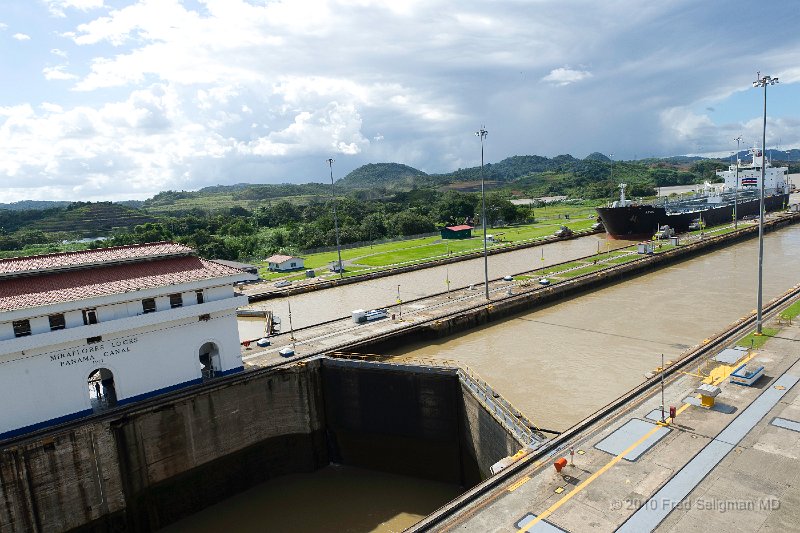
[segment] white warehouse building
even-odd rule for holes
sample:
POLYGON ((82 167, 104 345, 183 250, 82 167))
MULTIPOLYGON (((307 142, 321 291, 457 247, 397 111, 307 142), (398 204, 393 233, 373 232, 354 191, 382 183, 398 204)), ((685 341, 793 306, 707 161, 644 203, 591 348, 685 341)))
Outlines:
POLYGON ((246 297, 234 293, 234 283, 255 279, 252 274, 195 256, 193 249, 169 242, 157 243, 0 260, 0 401, 7 407, 0 412, 0 440, 211 379, 243 370, 235 309, 248 303, 246 297))

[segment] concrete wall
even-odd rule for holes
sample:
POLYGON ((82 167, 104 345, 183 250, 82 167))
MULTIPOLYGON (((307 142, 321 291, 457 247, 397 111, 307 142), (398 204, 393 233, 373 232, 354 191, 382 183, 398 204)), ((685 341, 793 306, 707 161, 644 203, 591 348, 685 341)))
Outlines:
POLYGON ((0 533, 39 531, 151 531, 270 478, 288 473, 309 472, 334 462, 459 483, 467 487, 479 482, 493 462, 516 451, 521 445, 483 409, 475 396, 463 390, 455 369, 408 367, 316 359, 291 367, 250 375, 173 399, 166 399, 106 415, 47 436, 21 440, 0 449, 0 533))
POLYGON ((459 402, 460 391, 458 378, 452 370, 404 369, 395 365, 380 365, 347 361, 326 360, 323 369, 323 383, 330 455, 333 462, 448 482, 463 484, 459 429, 461 420, 459 402))
POLYGON ((523 445, 510 430, 503 426, 472 391, 460 380, 454 368, 387 365, 326 359, 323 366, 323 381, 330 455, 332 461, 368 468, 460 484, 465 487, 471 487, 490 476, 489 467, 499 460, 518 451, 523 445))
POLYGON ((304 366, 263 375, 137 412, 133 411, 3 449, 0 453, 0 532, 63 531, 75 528, 96 531, 117 530, 150 531, 271 477, 292 472, 309 472, 328 464, 322 424, 319 373, 304 366))
POLYGON ((473 392, 465 384, 460 382, 461 393, 458 395, 461 420, 460 427, 461 434, 459 439, 462 444, 462 454, 472 459, 463 463, 465 467, 464 476, 472 481, 465 486, 472 486, 491 476, 490 467, 500 459, 514 454, 522 448, 522 444, 487 411, 473 392))

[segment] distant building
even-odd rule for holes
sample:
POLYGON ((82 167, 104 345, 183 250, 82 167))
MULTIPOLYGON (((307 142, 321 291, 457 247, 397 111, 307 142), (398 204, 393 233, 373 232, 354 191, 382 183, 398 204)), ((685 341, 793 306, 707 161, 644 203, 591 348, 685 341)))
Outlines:
POLYGON ((466 239, 472 237, 471 230, 472 232, 473 227, 468 225, 460 225, 454 226, 446 227, 441 230, 441 239, 466 239))
POLYGON ((235 268, 251 274, 258 275, 258 267, 254 265, 250 264, 227 260, 218 259, 214 259, 213 261, 229 267, 235 268))
POLYGON ((247 298, 234 293, 233 283, 254 278, 251 274, 197 257, 190 247, 165 242, 0 260, 0 401, 6 408, 0 411, 0 439, 6 438, 176 389, 243 369, 235 312, 237 307, 247 304, 247 298))
POLYGON ((304 269, 304 259, 296 256, 278 255, 274 255, 266 259, 270 271, 285 272, 304 269))

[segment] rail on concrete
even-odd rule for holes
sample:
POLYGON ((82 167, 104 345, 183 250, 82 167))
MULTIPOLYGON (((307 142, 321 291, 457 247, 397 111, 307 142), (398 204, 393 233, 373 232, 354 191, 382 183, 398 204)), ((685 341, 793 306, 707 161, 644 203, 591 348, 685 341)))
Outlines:
MULTIPOLYGON (((414 532, 427 531, 441 524, 462 508, 476 501, 490 492, 497 489, 511 478, 517 475, 534 462, 543 458, 552 452, 563 449, 574 439, 593 425, 625 407, 634 399, 643 395, 656 393, 662 382, 658 379, 649 379, 600 409, 558 436, 548 441, 534 453, 527 456, 496 475, 473 488, 426 517, 405 531, 414 532)), ((750 331, 756 320, 756 315, 753 313, 738 320, 713 337, 687 351, 684 356, 668 367, 661 370, 666 378, 673 378, 684 368, 705 356, 728 345, 750 331)), ((769 302, 764 308, 764 320, 774 317, 785 306, 800 296, 800 283, 769 302)))

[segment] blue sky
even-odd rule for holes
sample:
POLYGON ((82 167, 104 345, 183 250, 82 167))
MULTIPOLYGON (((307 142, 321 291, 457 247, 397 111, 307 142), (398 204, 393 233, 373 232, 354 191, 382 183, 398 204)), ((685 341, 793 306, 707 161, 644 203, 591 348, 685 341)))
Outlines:
POLYGON ((739 134, 748 146, 760 141, 762 92, 751 87, 757 71, 779 77, 781 84, 769 88, 767 147, 800 148, 800 10, 794 0, 772 1, 764 16, 755 2, 518 0, 476 1, 398 0, 141 0, 7 0, 0 3, 0 143, 0 203, 28 199, 91 200, 143 199, 166 189, 193 189, 216 184, 326 181, 328 157, 335 158, 334 174, 338 179, 364 163, 401 162, 431 173, 478 165, 481 152, 474 131, 484 124, 487 130, 486 161, 524 154, 585 156, 596 150, 623 159, 684 154, 729 155, 739 134))

